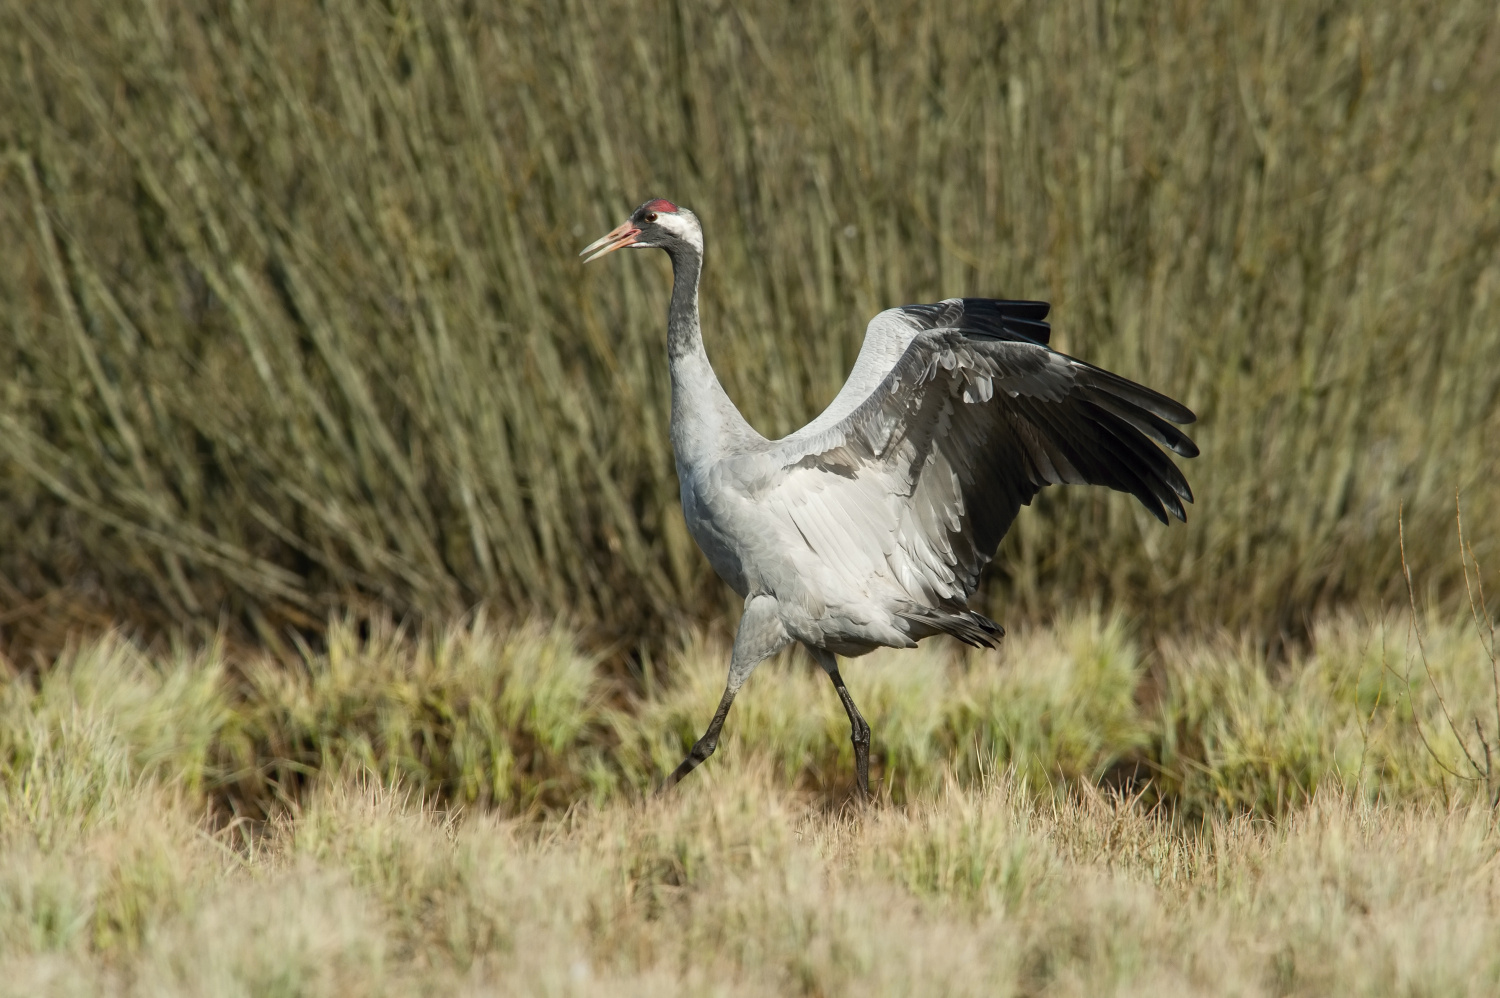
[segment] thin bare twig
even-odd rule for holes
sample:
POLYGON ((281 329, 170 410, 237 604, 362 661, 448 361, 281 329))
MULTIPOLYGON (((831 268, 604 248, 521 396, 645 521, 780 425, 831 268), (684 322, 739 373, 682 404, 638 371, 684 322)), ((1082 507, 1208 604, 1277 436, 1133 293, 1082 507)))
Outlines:
POLYGON ((1483 732, 1479 719, 1475 717, 1473 721, 1478 739, 1484 751, 1485 767, 1485 776, 1487 785, 1492 784, 1492 756, 1491 747, 1483 732))
MULTIPOLYGON (((1455 778, 1474 782, 1478 781, 1483 771, 1469 750, 1455 723, 1431 670, 1418 620, 1418 611, 1415 599, 1414 586, 1404 546, 1404 504, 1398 510, 1398 539, 1402 570, 1407 589, 1411 614, 1411 629, 1416 638, 1420 657, 1429 683, 1437 698, 1445 719, 1460 748, 1476 775, 1472 777, 1465 777, 1448 767, 1437 755, 1422 729, 1417 711, 1413 708, 1413 718, 1425 746, 1434 759, 1455 778)), ((1410 680, 1410 670, 1409 665, 1406 679, 1409 692, 1410 680)))
MULTIPOLYGON (((1380 682, 1376 692, 1375 698, 1368 716, 1364 716, 1356 709, 1355 716, 1361 735, 1361 753, 1357 771, 1357 779, 1362 779, 1368 754, 1370 734, 1373 729, 1374 719, 1383 698, 1385 686, 1385 673, 1388 668, 1386 637, 1387 620, 1382 619, 1380 628, 1381 656, 1380 682)), ((1362 678, 1363 667, 1361 663, 1355 686, 1355 704, 1357 708, 1359 682, 1362 678)))
MULTIPOLYGON (((1427 752, 1443 771, 1456 779, 1477 782, 1477 777, 1467 777, 1453 769, 1437 752, 1427 737, 1419 716, 1413 704, 1413 720, 1420 738, 1427 752)), ((1386 668, 1397 678, 1401 679, 1406 683, 1409 691, 1410 679, 1409 671, 1404 675, 1396 672, 1393 666, 1386 664, 1386 668)), ((1408 691, 1408 700, 1410 696, 1408 691)))
MULTIPOLYGON (((1492 684, 1494 694, 1496 731, 1500 735, 1500 661, 1497 661, 1494 621, 1484 597, 1482 574, 1472 543, 1465 540, 1460 494, 1455 492, 1455 506, 1461 564, 1463 569, 1469 606, 1476 631, 1490 661, 1492 684), (1471 582, 1469 566, 1472 560, 1475 574, 1471 582)), ((1500 801, 1500 788, 1496 787, 1491 768, 1490 746, 1476 716, 1475 727, 1486 754, 1486 781, 1489 788, 1492 807, 1500 801)))

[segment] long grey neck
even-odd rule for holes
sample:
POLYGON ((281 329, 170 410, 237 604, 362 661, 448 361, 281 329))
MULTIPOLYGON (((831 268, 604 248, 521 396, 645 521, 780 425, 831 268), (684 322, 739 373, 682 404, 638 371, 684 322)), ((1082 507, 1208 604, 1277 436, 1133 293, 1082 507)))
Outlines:
POLYGON ((680 477, 685 470, 697 467, 721 457, 736 444, 759 438, 725 393, 709 361, 703 345, 698 308, 698 289, 702 263, 701 253, 690 246, 678 245, 668 251, 673 264, 674 282, 668 314, 668 346, 672 386, 671 434, 680 477))

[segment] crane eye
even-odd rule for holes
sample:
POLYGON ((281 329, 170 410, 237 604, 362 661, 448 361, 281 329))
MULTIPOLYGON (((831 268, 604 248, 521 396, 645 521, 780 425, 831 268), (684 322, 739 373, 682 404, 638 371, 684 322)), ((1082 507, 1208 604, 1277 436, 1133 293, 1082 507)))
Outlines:
POLYGON ((653 223, 657 221, 657 213, 653 212, 650 212, 645 215, 645 221, 648 223, 653 223))

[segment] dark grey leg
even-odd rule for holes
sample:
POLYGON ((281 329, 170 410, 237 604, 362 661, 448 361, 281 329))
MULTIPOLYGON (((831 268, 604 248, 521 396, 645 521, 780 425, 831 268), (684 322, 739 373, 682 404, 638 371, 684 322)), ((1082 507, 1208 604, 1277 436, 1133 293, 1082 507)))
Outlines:
POLYGON ((860 798, 867 801, 870 797, 869 780, 869 750, 871 739, 871 729, 860 713, 846 687, 836 667, 831 671, 830 676, 851 723, 851 740, 855 756, 857 788, 860 798))
POLYGON ((835 656, 825 650, 809 648, 815 658, 831 679, 851 724, 851 738, 855 759, 857 792, 862 800, 870 799, 869 778, 869 750, 872 730, 859 711, 846 687, 838 669, 835 656))
POLYGON ((726 689, 706 732, 694 745, 688 755, 666 780, 662 788, 664 790, 676 785, 680 780, 712 755, 716 748, 719 735, 737 691, 737 686, 732 686, 726 689))
POLYGON ((736 637, 725 691, 705 734, 695 743, 688 755, 666 780, 661 789, 665 790, 673 786, 709 757, 716 749, 718 738, 735 696, 757 664, 785 647, 790 641, 780 620, 775 598, 762 594, 747 599, 736 637))

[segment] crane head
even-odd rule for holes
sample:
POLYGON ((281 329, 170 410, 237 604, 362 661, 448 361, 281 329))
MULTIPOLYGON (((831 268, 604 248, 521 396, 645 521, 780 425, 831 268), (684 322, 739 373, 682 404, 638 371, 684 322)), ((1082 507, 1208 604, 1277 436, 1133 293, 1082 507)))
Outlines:
POLYGON ((580 254, 586 263, 623 248, 662 248, 670 253, 680 248, 690 248, 701 255, 703 246, 702 231, 696 215, 689 210, 665 199, 657 198, 644 202, 621 225, 583 249, 580 254))

